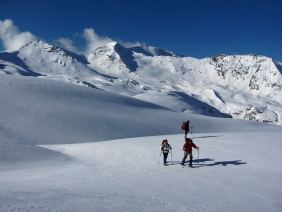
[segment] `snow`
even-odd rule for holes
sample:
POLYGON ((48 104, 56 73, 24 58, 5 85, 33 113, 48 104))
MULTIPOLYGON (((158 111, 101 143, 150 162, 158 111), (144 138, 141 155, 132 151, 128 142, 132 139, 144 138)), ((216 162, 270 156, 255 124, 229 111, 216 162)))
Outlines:
POLYGON ((98 48, 94 51, 85 56, 76 54, 40 41, 36 41, 26 45, 14 52, 0 52, 0 72, 13 75, 36 76, 43 78, 66 82, 92 88, 97 88, 107 91, 132 97, 150 102, 179 112, 189 112, 219 117, 231 116, 240 119, 248 119, 272 124, 281 125, 281 106, 282 102, 281 87, 282 82, 281 63, 263 56, 249 55, 222 55, 210 58, 198 59, 182 56, 169 51, 153 47, 141 46, 126 48, 116 42, 112 42, 98 48), (195 104, 191 106, 191 98, 195 104))
MULTIPOLYGON (((281 167, 282 155, 282 130, 280 126, 245 120, 215 117, 193 111, 179 112, 144 101, 110 92, 100 89, 110 82, 109 78, 97 74, 97 88, 89 88, 61 82, 66 80, 68 76, 29 77, 3 72, 0 76, 0 186, 0 211, 6 212, 15 211, 127 211, 213 211, 221 212, 232 211, 265 211, 278 212, 282 210, 282 171, 281 167), (184 142, 184 133, 180 129, 180 122, 190 120, 196 134, 188 134, 200 148, 199 159, 197 150, 193 151, 194 158, 193 163, 197 168, 181 167, 180 162, 183 157, 182 146, 184 142), (174 163, 166 167, 158 164, 160 157, 160 142, 167 138, 173 149, 168 159, 174 163)), ((201 103, 191 100, 191 108, 201 103)), ((211 90, 206 91, 220 97, 222 95, 211 90)), ((167 95, 172 102, 176 96, 167 95)))

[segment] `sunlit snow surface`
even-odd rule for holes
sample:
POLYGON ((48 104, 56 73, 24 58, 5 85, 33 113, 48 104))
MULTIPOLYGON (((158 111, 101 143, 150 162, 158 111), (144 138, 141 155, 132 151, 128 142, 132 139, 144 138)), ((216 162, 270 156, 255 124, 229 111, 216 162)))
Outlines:
POLYGON ((68 83, 62 83, 60 78, 50 80, 2 73, 0 79, 0 211, 18 211, 148 211, 267 211, 278 212, 282 210, 282 171, 281 167, 282 155, 282 127, 258 122, 235 119, 214 117, 199 114, 178 112, 173 110, 133 98, 120 95, 96 88, 81 87, 68 83), (193 151, 194 157, 193 163, 197 168, 181 167, 180 162, 183 157, 184 132, 180 130, 181 121, 189 120, 195 134, 188 134, 201 149, 193 151), (163 139, 167 139, 173 148, 168 160, 174 162, 166 167, 161 165, 160 144, 163 139))

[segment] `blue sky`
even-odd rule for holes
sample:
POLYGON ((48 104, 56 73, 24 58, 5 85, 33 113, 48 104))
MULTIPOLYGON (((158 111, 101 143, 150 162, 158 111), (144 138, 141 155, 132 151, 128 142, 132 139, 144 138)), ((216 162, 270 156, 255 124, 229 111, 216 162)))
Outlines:
POLYGON ((37 39, 81 53, 89 51, 105 42, 115 40, 127 46, 139 44, 144 44, 169 50, 186 56, 198 58, 209 57, 220 54, 255 54, 267 56, 282 62, 282 0, 197 0, 193 1, 185 0, 103 0, 99 1, 79 0, 0 0, 0 51, 11 50, 26 42, 37 39))

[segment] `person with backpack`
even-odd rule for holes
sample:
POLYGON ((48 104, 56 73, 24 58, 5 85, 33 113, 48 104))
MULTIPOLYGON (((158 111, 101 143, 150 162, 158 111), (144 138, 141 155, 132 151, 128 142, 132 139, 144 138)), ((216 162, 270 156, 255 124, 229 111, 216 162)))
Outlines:
POLYGON ((189 154, 190 156, 190 160, 189 167, 193 167, 192 164, 193 155, 192 154, 192 148, 199 149, 199 147, 198 147, 193 143, 192 139, 188 138, 185 139, 185 144, 183 146, 184 153, 184 157, 181 164, 183 166, 185 166, 185 164, 184 164, 186 159, 188 156, 189 154))
POLYGON ((187 122, 183 122, 181 128, 182 129, 185 131, 185 140, 187 137, 187 135, 190 130, 189 129, 189 119, 187 122))
POLYGON ((165 141, 164 139, 160 148, 163 154, 164 159, 163 160, 163 165, 167 166, 166 161, 169 153, 172 149, 170 145, 169 143, 168 145, 168 141, 166 138, 165 141))

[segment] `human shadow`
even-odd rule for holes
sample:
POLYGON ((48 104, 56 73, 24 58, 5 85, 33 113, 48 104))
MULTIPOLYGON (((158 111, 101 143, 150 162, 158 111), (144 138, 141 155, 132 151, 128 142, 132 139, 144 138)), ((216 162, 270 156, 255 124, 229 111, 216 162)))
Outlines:
POLYGON ((193 163, 198 165, 202 167, 207 166, 215 166, 222 165, 220 166, 236 165, 243 165, 248 163, 245 162, 240 161, 242 160, 225 161, 221 161, 212 163, 208 163, 204 164, 203 163, 210 161, 214 161, 214 159, 195 159, 197 160, 193 160, 193 163))
MULTIPOLYGON (((214 159, 210 159, 206 158, 205 159, 193 160, 191 161, 195 164, 196 163, 204 163, 210 161, 214 161, 214 159)), ((182 163, 182 161, 171 161, 174 163, 171 165, 177 165, 182 163)), ((185 164, 189 163, 189 159, 187 158, 185 162, 185 164)))
POLYGON ((195 137, 191 139, 204 138, 218 137, 222 137, 222 135, 217 135, 219 136, 207 136, 195 137))
MULTIPOLYGON (((241 165, 248 164, 245 162, 240 161, 242 160, 226 161, 222 161, 211 163, 207 163, 205 162, 210 162, 214 161, 214 159, 206 158, 202 159, 200 159, 192 160, 193 165, 196 166, 194 165, 201 167, 217 166, 221 166, 236 165, 241 165)), ((173 161, 173 164, 171 165, 177 165, 181 164, 182 161, 173 161)), ((189 159, 185 161, 185 164, 189 163, 189 159)))
POLYGON ((224 166, 233 165, 243 165, 248 163, 244 162, 241 162, 241 160, 236 160, 232 161, 225 161, 217 162, 210 164, 200 164, 198 165, 205 166, 215 166, 220 165, 224 166))

